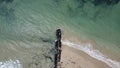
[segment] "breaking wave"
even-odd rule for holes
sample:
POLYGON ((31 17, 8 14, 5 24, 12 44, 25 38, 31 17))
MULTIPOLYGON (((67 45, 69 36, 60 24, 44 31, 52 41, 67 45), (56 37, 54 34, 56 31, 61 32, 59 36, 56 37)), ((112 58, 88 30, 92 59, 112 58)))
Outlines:
POLYGON ((16 60, 14 61, 10 59, 9 61, 1 62, 0 63, 0 68, 23 68, 22 65, 21 65, 19 60, 16 60))
POLYGON ((63 41, 62 40, 62 44, 67 45, 67 46, 75 48, 80 50, 84 52, 92 57, 105 63, 111 67, 112 68, 120 68, 120 62, 115 61, 104 55, 98 50, 93 48, 91 44, 85 44, 85 46, 82 46, 82 43, 81 45, 76 43, 71 42, 67 40, 63 41))

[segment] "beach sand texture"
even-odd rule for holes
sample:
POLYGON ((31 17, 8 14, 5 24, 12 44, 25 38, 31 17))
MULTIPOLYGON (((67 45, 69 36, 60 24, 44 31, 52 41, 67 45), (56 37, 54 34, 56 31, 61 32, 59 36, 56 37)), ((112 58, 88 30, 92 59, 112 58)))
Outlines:
POLYGON ((58 68, 111 68, 109 66, 102 62, 95 59, 84 53, 79 50, 77 50, 73 48, 63 45, 62 49, 62 53, 61 58, 60 67, 58 68))

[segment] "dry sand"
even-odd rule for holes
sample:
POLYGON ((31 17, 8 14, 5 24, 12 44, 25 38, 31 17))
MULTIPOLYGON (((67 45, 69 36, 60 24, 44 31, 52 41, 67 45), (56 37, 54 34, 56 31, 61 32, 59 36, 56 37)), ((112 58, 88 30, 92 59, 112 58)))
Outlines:
POLYGON ((59 65, 61 66, 58 68, 111 68, 106 64, 91 57, 83 52, 79 50, 77 50, 73 48, 63 45, 62 48, 61 61, 59 65))

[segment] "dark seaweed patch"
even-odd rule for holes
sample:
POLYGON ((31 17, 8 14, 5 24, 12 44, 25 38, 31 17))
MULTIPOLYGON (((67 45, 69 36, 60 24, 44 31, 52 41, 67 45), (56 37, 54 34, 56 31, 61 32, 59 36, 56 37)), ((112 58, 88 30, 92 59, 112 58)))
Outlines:
POLYGON ((0 0, 0 15, 3 16, 10 17, 10 19, 14 17, 14 9, 12 7, 8 8, 9 4, 7 4, 9 2, 12 2, 14 0, 0 0), (5 4, 1 3, 3 2, 7 2, 7 3, 5 4))
POLYGON ((12 0, 0 0, 0 2, 12 3, 14 1, 12 0))
POLYGON ((84 0, 77 0, 77 1, 79 5, 78 6, 79 8, 84 6, 84 2, 85 3, 87 2, 84 0))
POLYGON ((117 4, 120 0, 94 0, 93 3, 95 6, 102 4, 112 5, 117 4))
POLYGON ((52 45, 53 41, 54 40, 47 38, 42 38, 41 36, 40 40, 43 42, 47 43, 51 43, 52 45))
POLYGON ((79 3, 82 3, 80 2, 85 3, 87 2, 84 0, 75 0, 79 3))
POLYGON ((46 59, 50 59, 51 61, 52 63, 53 61, 52 57, 51 57, 47 55, 43 54, 43 55, 46 59))
POLYGON ((59 3, 59 0, 54 0, 54 2, 59 3))

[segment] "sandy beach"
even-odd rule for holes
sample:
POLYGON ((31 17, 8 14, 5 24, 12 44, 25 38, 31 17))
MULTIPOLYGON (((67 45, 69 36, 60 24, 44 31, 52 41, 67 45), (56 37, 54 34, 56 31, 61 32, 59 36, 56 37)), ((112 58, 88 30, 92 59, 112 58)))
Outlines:
POLYGON ((62 48, 61 60, 60 65, 61 67, 59 68, 111 68, 106 64, 91 57, 83 52, 79 50, 77 50, 73 48, 69 47, 65 45, 63 45, 62 48))
MULTIPOLYGON (((107 65, 106 63, 94 58, 82 51, 78 49, 70 47, 67 45, 63 44, 62 47, 61 60, 60 64, 61 68, 111 68, 109 65, 108 67, 108 63, 107 65)), ((81 40, 80 37, 78 38, 74 36, 76 35, 68 31, 69 32, 66 32, 70 34, 68 36, 65 32, 62 38, 63 43, 65 40, 70 40, 68 41, 73 42, 79 44, 81 45, 79 46, 84 46, 84 44, 89 44, 87 43, 92 44, 93 48, 98 50, 104 55, 110 58, 111 59, 119 62, 120 61, 118 56, 115 55, 119 55, 118 54, 114 52, 114 53, 110 50, 103 47, 99 47, 95 45, 98 45, 96 42, 90 39, 85 40, 81 40)))

